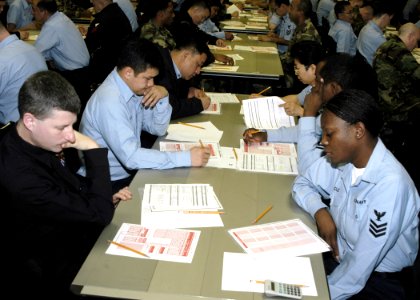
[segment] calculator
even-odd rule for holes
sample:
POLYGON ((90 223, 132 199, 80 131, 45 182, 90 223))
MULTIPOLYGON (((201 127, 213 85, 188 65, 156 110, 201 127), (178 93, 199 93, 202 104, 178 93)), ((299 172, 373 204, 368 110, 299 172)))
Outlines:
POLYGON ((283 283, 278 282, 270 280, 265 280, 264 285, 264 290, 265 294, 269 297, 281 297, 293 299, 301 299, 302 297, 301 287, 298 285, 283 283))

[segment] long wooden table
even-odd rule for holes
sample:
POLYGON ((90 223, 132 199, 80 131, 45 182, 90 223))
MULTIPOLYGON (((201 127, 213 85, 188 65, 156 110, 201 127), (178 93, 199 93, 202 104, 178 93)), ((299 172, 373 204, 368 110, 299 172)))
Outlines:
MULTIPOLYGON (((223 259, 223 252, 243 252, 227 232, 228 229, 251 225, 252 221, 269 205, 273 204, 273 208, 259 223, 299 218, 314 230, 316 230, 313 220, 295 204, 291 197, 291 187, 295 176, 245 172, 227 169, 207 168, 178 168, 169 170, 139 170, 130 187, 134 196, 132 200, 119 205, 111 224, 105 228, 72 284, 72 291, 84 295, 103 296, 127 299, 159 300, 166 299, 184 300, 201 299, 238 299, 242 300, 265 299, 264 294, 227 291, 221 290, 223 259), (144 185, 155 183, 210 183, 226 211, 222 217, 225 227, 207 228, 197 228, 201 234, 192 264, 177 263, 133 258, 104 254, 109 244, 106 240, 112 240, 122 223, 140 223, 141 204, 144 185)), ((220 144, 224 146, 238 147, 245 126, 242 117, 239 113, 240 104, 222 104, 222 115, 198 115, 180 121, 190 122, 211 120, 216 127, 224 131, 220 144)), ((304 299, 330 299, 321 255, 310 255, 318 293, 318 297, 304 297, 304 299)))

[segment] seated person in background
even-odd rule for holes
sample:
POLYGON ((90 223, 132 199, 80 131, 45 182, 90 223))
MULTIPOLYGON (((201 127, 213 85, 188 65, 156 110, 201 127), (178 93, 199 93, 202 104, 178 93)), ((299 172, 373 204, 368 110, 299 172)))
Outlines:
POLYGON ((88 29, 85 40, 90 56, 90 65, 89 65, 92 83, 100 84, 114 68, 120 51, 124 43, 132 33, 131 25, 127 17, 117 3, 113 3, 112 0, 91 0, 96 13, 88 29))
POLYGON ((322 134, 320 123, 320 113, 322 106, 334 96, 345 89, 354 88, 360 89, 366 91, 375 98, 377 98, 377 82, 376 75, 372 67, 361 58, 357 56, 353 57, 346 54, 342 53, 326 57, 325 59, 317 64, 316 73, 316 82, 310 93, 305 98, 303 115, 299 120, 298 126, 290 127, 282 127, 276 130, 268 130, 264 132, 252 133, 256 130, 248 129, 244 132, 244 138, 246 142, 261 142, 265 141, 272 142, 292 142, 297 143, 298 155, 299 165, 298 163, 299 172, 306 169, 311 163, 321 156, 323 151, 319 146, 319 140, 322 134))
MULTIPOLYGON (((160 86, 154 86, 154 78, 158 75, 161 58, 153 42, 136 38, 125 45, 119 57, 116 67, 94 93, 88 102, 80 124, 80 131, 96 140, 98 144, 109 149, 108 156, 113 184, 115 190, 128 184, 137 170, 145 168, 162 169, 179 167, 202 166, 206 164, 210 155, 208 147, 193 147, 191 151, 177 152, 163 152, 156 150, 142 148, 141 139, 141 130, 160 136, 166 133, 170 120, 172 109, 169 103, 167 90, 160 86)), ((80 173, 85 175, 85 168, 81 168, 80 173)))
MULTIPOLYGON (((180 12, 176 15, 173 23, 170 28, 170 30, 175 40, 182 39, 182 36, 188 33, 192 33, 203 42, 208 44, 215 45, 222 47, 227 46, 223 40, 208 34, 199 29, 198 25, 205 21, 210 15, 210 9, 207 0, 185 0, 182 5, 180 12)), ((214 59, 226 64, 233 65, 235 60, 223 54, 212 54, 209 50, 206 65, 214 61, 214 59)))
POLYGON ((167 48, 171 50, 176 46, 175 41, 171 33, 167 28, 171 25, 175 16, 174 11, 173 2, 170 0, 150 0, 144 4, 142 19, 145 23, 142 26, 140 32, 139 37, 149 40, 163 48, 167 48))
POLYGON ((37 50, 43 55, 50 69, 55 69, 60 71, 80 69, 89 65, 89 53, 81 34, 72 21, 64 13, 57 11, 57 5, 55 0, 33 0, 33 11, 35 20, 43 24, 39 35, 34 45, 37 50))
POLYGON ((420 204, 420 198, 413 182, 403 167, 384 145, 378 136, 382 125, 381 113, 374 99, 368 94, 359 90, 346 90, 333 97, 324 107, 321 123, 323 133, 321 143, 325 148, 325 156, 315 161, 304 173, 300 173, 294 183, 292 192, 295 202, 312 216, 317 224, 319 235, 330 245, 332 252, 324 256, 324 264, 326 269, 331 299, 347 299, 355 295, 355 299, 406 299, 403 282, 398 279, 403 268, 413 265, 418 250, 419 236, 418 231, 420 204), (329 208, 322 200, 329 199, 329 208))
POLYGON ((20 88, 26 79, 33 74, 39 71, 47 70, 47 66, 44 59, 40 53, 31 45, 18 39, 16 35, 10 35, 0 20, 0 65, 2 66, 2 70, 0 73, 0 123, 7 124, 10 120, 15 122, 19 119, 18 104, 18 96, 20 88))
MULTIPOLYGON (((281 98, 287 103, 283 104, 286 114, 299 117, 303 116, 303 107, 305 98, 311 91, 316 82, 316 70, 317 64, 323 60, 326 55, 325 51, 321 45, 314 41, 300 41, 292 46, 291 51, 290 49, 291 56, 294 60, 295 69, 295 73, 297 77, 303 84, 308 85, 298 94, 293 94, 282 97, 281 98)), ((251 98, 262 97, 258 94, 252 94, 251 98)))
POLYGON ((354 32, 356 36, 358 36, 361 30, 369 21, 373 19, 373 10, 372 6, 369 1, 368 3, 364 3, 361 7, 357 8, 355 13, 353 17, 353 21, 352 26, 354 32))
POLYGON ((210 17, 206 19, 203 23, 199 24, 198 27, 203 31, 220 39, 229 40, 233 40, 234 36, 232 33, 228 32, 221 31, 212 20, 219 12, 221 5, 220 0, 209 0, 210 8, 210 17))
POLYGON ((155 80, 155 84, 163 86, 168 90, 169 96, 169 102, 172 107, 171 119, 175 119, 192 115, 197 114, 210 106, 210 98, 206 95, 204 91, 193 86, 190 80, 195 76, 200 74, 201 67, 205 62, 207 57, 208 47, 193 35, 186 34, 183 39, 178 39, 176 47, 171 51, 157 46, 162 56, 163 66, 155 80))
POLYGON ((356 54, 356 44, 357 38, 353 31, 352 27, 353 17, 353 12, 352 7, 348 1, 341 1, 336 3, 334 10, 337 19, 334 24, 329 30, 328 35, 332 37, 336 43, 336 53, 347 53, 353 56, 356 54))
POLYGON ((420 167, 419 158, 417 151, 418 134, 420 114, 420 65, 411 52, 417 45, 420 40, 420 29, 416 27, 413 23, 406 23, 399 28, 399 35, 391 35, 389 39, 379 47, 376 53, 373 65, 378 77, 379 95, 379 104, 384 114, 385 125, 381 137, 387 147, 400 161, 408 171, 418 187, 420 186, 420 176, 419 171, 420 167))
POLYGON ((373 11, 374 15, 373 19, 366 24, 359 33, 356 46, 358 51, 367 61, 372 66, 375 53, 379 46, 386 41, 383 31, 389 24, 395 13, 395 6, 392 0, 383 0, 381 1, 377 1, 373 3, 373 11))
POLYGON ((131 198, 131 193, 125 189, 116 194, 113 199, 107 156, 107 149, 101 148, 92 139, 73 130, 73 126, 80 108, 80 102, 74 88, 56 72, 44 71, 30 76, 22 87, 19 94, 19 106, 20 118, 17 124, 11 124, 0 131, 0 189, 4 200, 1 220, 8 246, 4 249, 6 253, 5 268, 7 275, 2 284, 13 290, 14 296, 29 299, 36 297, 40 299, 77 299, 70 291, 70 285, 89 252, 102 228, 111 222, 114 211, 114 202, 131 198), (82 178, 73 172, 78 166, 71 166, 71 158, 75 161, 79 160, 76 149, 83 152, 88 177, 82 178), (57 156, 65 149, 65 162, 57 156))
POLYGON ((257 38, 261 41, 265 41, 274 42, 278 44, 278 51, 282 54, 286 52, 288 48, 289 42, 293 35, 296 28, 296 23, 292 22, 288 14, 289 10, 290 4, 289 0, 273 0, 271 3, 273 9, 273 13, 269 21, 269 27, 271 31, 265 36, 260 36, 257 38))
POLYGON ((10 33, 20 29, 25 27, 33 22, 34 17, 32 11, 32 0, 13 0, 9 5, 9 9, 7 13, 7 29, 10 33))
POLYGON ((323 26, 323 19, 328 20, 328 17, 331 11, 332 9, 333 11, 334 6, 337 1, 335 0, 320 0, 318 4, 316 12, 317 16, 318 26, 321 27, 323 26))

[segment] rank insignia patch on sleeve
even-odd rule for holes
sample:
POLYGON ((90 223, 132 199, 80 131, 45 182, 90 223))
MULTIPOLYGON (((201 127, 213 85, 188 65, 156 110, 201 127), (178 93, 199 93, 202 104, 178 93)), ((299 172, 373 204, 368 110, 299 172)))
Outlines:
POLYGON ((375 210, 374 211, 374 212, 376 216, 376 220, 374 220, 370 219, 369 230, 370 233, 376 238, 382 236, 386 234, 387 224, 388 223, 381 223, 381 218, 387 213, 385 212, 379 212, 375 210))

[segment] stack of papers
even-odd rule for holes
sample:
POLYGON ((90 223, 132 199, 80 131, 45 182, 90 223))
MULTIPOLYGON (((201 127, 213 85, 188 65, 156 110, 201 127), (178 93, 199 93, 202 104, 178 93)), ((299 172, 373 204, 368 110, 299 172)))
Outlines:
POLYGON ((207 184, 146 184, 143 194, 141 213, 141 224, 145 226, 156 226, 168 228, 214 227, 223 227, 223 223, 220 214, 223 214, 222 210, 223 208, 211 186, 207 184))
POLYGON ((272 97, 267 97, 252 99, 242 100, 245 121, 247 128, 266 129, 277 129, 283 126, 286 127, 295 126, 295 122, 293 117, 286 114, 285 110, 282 106, 285 102, 279 97, 274 96, 272 97))
POLYGON ((169 229, 151 228, 135 224, 123 223, 113 241, 121 245, 111 244, 106 251, 107 254, 133 257, 137 258, 150 259, 186 263, 191 263, 194 256, 200 235, 200 231, 193 230, 169 229), (143 253, 143 255, 138 254, 137 252, 143 253))
POLYGON ((211 142, 219 142, 224 132, 219 130, 209 121, 206 122, 186 123, 178 122, 178 124, 170 124, 167 131, 168 133, 166 138, 170 140, 181 141, 185 141, 198 142, 201 140, 211 142))
MULTIPOLYGON (((167 142, 161 141, 160 144, 160 151, 176 152, 183 151, 189 151, 194 147, 201 147, 201 143, 187 142, 167 142)), ((210 142, 202 141, 202 144, 210 149, 210 160, 219 159, 221 158, 221 152, 219 143, 215 142, 210 142)))
POLYGON ((212 102, 225 103, 239 103, 239 100, 235 94, 229 93, 214 93, 206 92, 206 94, 210 97, 212 102))

